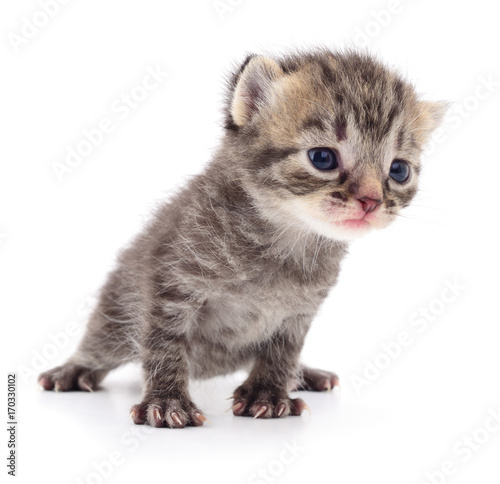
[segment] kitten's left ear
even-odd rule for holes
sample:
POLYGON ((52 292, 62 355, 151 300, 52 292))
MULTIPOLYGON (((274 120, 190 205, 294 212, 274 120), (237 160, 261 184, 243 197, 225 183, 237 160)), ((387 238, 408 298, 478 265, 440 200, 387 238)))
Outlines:
POLYGON ((282 69, 277 62, 270 58, 262 56, 253 56, 244 64, 242 72, 239 75, 230 106, 230 113, 234 122, 238 126, 242 126, 248 123, 253 118, 260 108, 270 101, 270 97, 272 92, 273 84, 283 73, 282 69))
POLYGON ((425 144, 429 139, 433 132, 441 123, 449 108, 449 104, 447 102, 439 101, 418 101, 418 107, 420 112, 416 121, 418 125, 417 137, 421 144, 425 144))

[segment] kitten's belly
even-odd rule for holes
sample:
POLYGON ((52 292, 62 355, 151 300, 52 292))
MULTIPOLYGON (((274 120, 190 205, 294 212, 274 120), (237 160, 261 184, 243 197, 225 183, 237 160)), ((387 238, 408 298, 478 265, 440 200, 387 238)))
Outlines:
POLYGON ((188 352, 190 372, 194 378, 206 378, 217 375, 230 373, 252 362, 259 344, 269 339, 286 317, 292 316, 296 311, 291 307, 270 298, 266 300, 257 300, 250 298, 243 298, 230 295, 223 298, 210 300, 203 308, 189 337, 189 348, 188 352))

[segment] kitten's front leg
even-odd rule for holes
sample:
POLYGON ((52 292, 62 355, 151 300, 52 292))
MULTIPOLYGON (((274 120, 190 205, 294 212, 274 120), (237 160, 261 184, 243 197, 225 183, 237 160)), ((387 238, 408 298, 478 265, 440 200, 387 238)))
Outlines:
POLYGON ((278 418, 290 415, 301 415, 302 411, 309 408, 302 399, 291 399, 287 393, 296 385, 299 369, 299 358, 303 343, 312 318, 301 315, 284 321, 284 328, 280 328, 269 341, 263 344, 257 356, 255 365, 246 381, 234 391, 232 411, 235 416, 251 416, 255 418, 278 418))
POLYGON ((145 390, 143 400, 140 404, 134 405, 131 410, 131 416, 135 424, 147 424, 156 427, 182 428, 186 426, 202 426, 206 418, 191 400, 188 391, 188 370, 186 350, 186 340, 184 336, 175 332, 172 327, 174 318, 166 318, 150 326, 144 336, 142 346, 142 364, 145 375, 145 390))

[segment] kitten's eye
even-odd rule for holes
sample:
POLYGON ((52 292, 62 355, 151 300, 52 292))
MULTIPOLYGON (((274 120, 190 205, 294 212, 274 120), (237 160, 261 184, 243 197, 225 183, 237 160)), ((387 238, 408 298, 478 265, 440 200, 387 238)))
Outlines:
POLYGON ((390 177, 399 183, 405 183, 409 179, 410 173, 410 169, 409 165, 406 161, 402 160, 394 160, 391 165, 389 175, 390 177))
POLYGON ((308 154, 309 158, 313 165, 318 169, 323 171, 332 170, 338 168, 338 162, 336 154, 330 149, 326 148, 316 148, 308 150, 308 154))

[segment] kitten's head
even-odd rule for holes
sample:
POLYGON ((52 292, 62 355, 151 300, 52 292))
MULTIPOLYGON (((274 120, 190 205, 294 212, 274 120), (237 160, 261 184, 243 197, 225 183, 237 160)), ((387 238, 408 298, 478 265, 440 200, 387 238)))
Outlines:
POLYGON ((416 194, 420 169, 419 158, 425 143, 442 118, 446 108, 444 103, 420 101, 412 85, 368 55, 352 52, 342 53, 322 52, 299 54, 276 60, 260 56, 250 56, 231 81, 226 116, 226 124, 230 161, 237 166, 245 186, 269 217, 308 227, 318 233, 335 239, 348 240, 365 233, 370 229, 386 227, 416 194))

